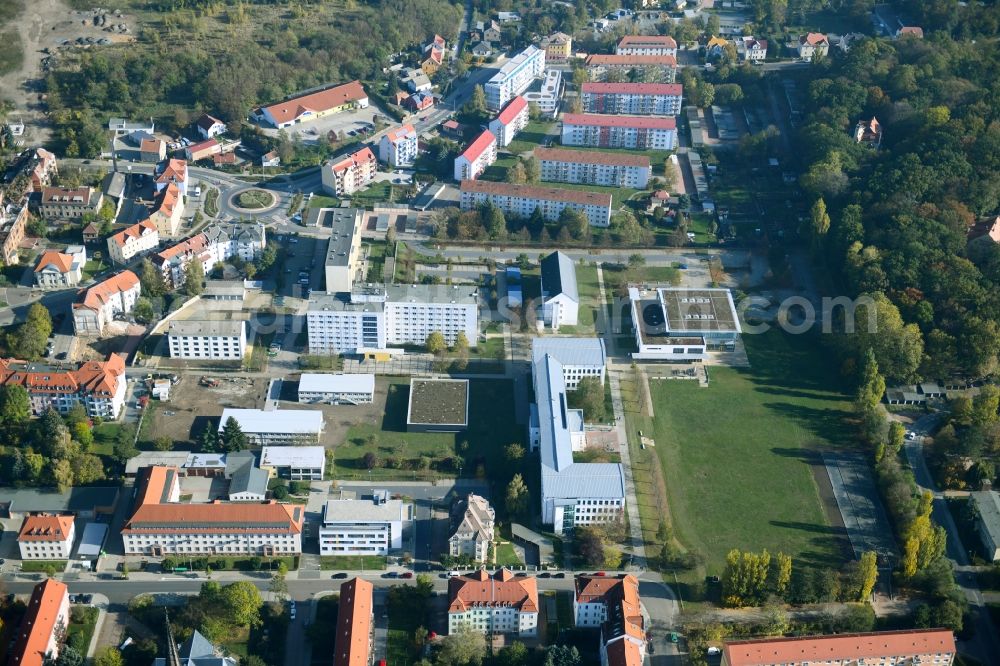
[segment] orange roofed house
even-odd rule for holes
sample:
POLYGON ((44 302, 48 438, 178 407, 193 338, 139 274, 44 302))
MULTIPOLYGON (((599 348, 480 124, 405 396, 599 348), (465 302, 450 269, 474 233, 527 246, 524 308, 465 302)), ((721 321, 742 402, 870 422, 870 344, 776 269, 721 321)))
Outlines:
POLYGON ((64 253, 56 250, 46 250, 39 259, 34 270, 35 285, 44 289, 74 287, 78 285, 82 278, 82 271, 86 261, 86 249, 82 246, 69 246, 64 253))
POLYGON ((22 560, 67 560, 70 556, 75 535, 74 516, 66 515, 37 514, 25 517, 19 532, 17 540, 22 560))
POLYGON ((121 531, 126 555, 208 554, 293 555, 301 554, 301 536, 304 518, 304 506, 271 502, 209 503, 179 503, 179 473, 176 467, 155 466, 142 469, 137 478, 138 491, 135 509, 121 531))
POLYGON ((39 416, 51 407, 62 413, 67 413, 74 405, 81 404, 90 417, 117 418, 124 404, 126 391, 125 366, 124 357, 112 353, 105 362, 87 361, 74 370, 57 368, 41 363, 34 363, 13 359, 0 359, 0 385, 19 384, 27 390, 34 414, 39 416))
POLYGON ((176 236, 180 226, 181 218, 184 208, 182 194, 179 186, 173 182, 169 182, 158 194, 148 219, 155 224, 160 235, 166 237, 176 236))
POLYGON ((357 108, 367 108, 369 104, 368 96, 360 82, 356 80, 349 83, 293 97, 278 103, 258 108, 252 114, 252 118, 259 123, 265 123, 279 130, 298 123, 306 122, 345 110, 357 108))
POLYGON ((139 279, 132 271, 125 270, 79 293, 76 301, 72 306, 74 329, 75 334, 79 336, 100 336, 117 315, 130 313, 133 309, 141 291, 139 279))
POLYGON ((377 159, 370 148, 365 147, 338 160, 323 165, 321 169, 321 177, 323 189, 329 194, 339 197, 350 195, 366 187, 374 178, 377 173, 377 159))
POLYGON ((49 659, 55 660, 59 652, 59 637, 64 635, 69 622, 70 610, 68 588, 65 584, 53 579, 49 579, 35 586, 25 614, 15 638, 15 644, 9 660, 10 666, 41 666, 49 659))
POLYGON ((788 666, 858 664, 920 664, 924 666, 949 666, 954 662, 956 647, 953 632, 941 629, 898 631, 766 639, 727 642, 723 647, 722 666, 788 666))
POLYGON ((340 590, 340 599, 335 640, 334 666, 368 666, 371 662, 373 615, 373 583, 357 577, 342 584, 340 590))
POLYGON ((486 634, 508 634, 529 637, 537 636, 539 606, 536 580, 532 577, 515 577, 511 571, 505 568, 492 575, 483 569, 473 575, 451 577, 449 583, 448 632, 453 635, 463 628, 486 634))
POLYGON ((160 236, 157 226, 152 220, 146 219, 128 227, 107 238, 108 254, 115 264, 126 264, 134 257, 153 251, 159 246, 160 236))
POLYGON ((622 575, 615 577, 580 575, 575 578, 574 620, 577 627, 601 627, 600 649, 602 666, 641 666, 645 655, 646 637, 641 609, 637 577, 630 575, 622 575))

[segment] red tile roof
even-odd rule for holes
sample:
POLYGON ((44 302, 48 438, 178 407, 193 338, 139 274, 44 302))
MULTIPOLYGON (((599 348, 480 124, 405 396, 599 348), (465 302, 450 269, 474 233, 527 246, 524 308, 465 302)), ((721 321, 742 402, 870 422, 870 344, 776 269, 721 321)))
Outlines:
POLYGON ((342 584, 340 590, 340 601, 335 638, 334 666, 368 666, 370 659, 371 636, 373 605, 373 583, 357 577, 342 584))
POLYGON ((170 158, 165 164, 162 172, 156 178, 156 183, 160 184, 169 183, 184 183, 187 173, 187 161, 180 159, 170 158))
POLYGON ((580 575, 575 578, 576 598, 578 603, 603 603, 607 608, 608 621, 605 626, 605 641, 610 640, 615 637, 625 635, 640 641, 645 641, 644 625, 641 612, 638 580, 635 576, 628 574, 622 576, 612 577, 580 575))
POLYGON ((0 385, 17 384, 24 386, 29 393, 64 394, 81 393, 104 396, 114 395, 120 377, 125 369, 124 357, 112 353, 105 362, 92 361, 81 364, 76 370, 56 369, 15 359, 0 359, 0 385))
POLYGON ((412 124, 405 124, 386 133, 386 136, 390 143, 396 143, 400 140, 416 136, 415 130, 412 124))
POLYGON ((154 152, 159 153, 164 142, 159 139, 154 138, 150 139, 143 139, 140 143, 140 152, 154 152))
POLYGON ((146 219, 129 227, 113 235, 111 238, 118 246, 122 247, 132 238, 139 238, 149 233, 153 233, 157 232, 157 227, 152 221, 146 219))
POLYGON ((357 151, 348 155, 341 160, 331 165, 330 168, 335 172, 339 172, 365 164, 376 161, 376 157, 369 147, 365 147, 357 151))
POLYGON ((563 114, 563 125, 571 125, 613 127, 623 127, 647 129, 676 129, 676 121, 674 117, 664 117, 660 118, 654 117, 623 116, 592 114, 568 114, 563 114))
POLYGON ((677 67, 676 57, 668 55, 628 55, 606 54, 595 54, 587 57, 586 62, 586 66, 618 66, 622 67, 635 66, 654 66, 677 67))
POLYGON ((523 111, 528 108, 528 104, 523 96, 519 95, 509 101, 505 107, 501 111, 497 117, 497 120, 504 125, 508 125, 523 111))
POLYGON ((814 47, 824 45, 828 45, 828 41, 826 35, 819 33, 808 33, 800 38, 800 44, 808 44, 814 47))
POLYGON ((675 39, 669 36, 653 35, 654 36, 632 35, 627 35, 622 38, 618 44, 618 48, 629 47, 637 48, 650 47, 668 48, 677 49, 677 43, 675 39))
POLYGON ((133 289, 139 285, 139 279, 132 271, 126 270, 111 277, 81 292, 81 296, 78 297, 78 302, 73 304, 73 308, 85 308, 99 311, 115 294, 133 289))
POLYGON ((607 660, 608 666, 642 666, 643 660, 642 654, 639 647, 633 641, 622 639, 614 642, 607 646, 607 660))
POLYGON ((329 110, 351 102, 367 99, 367 94, 359 81, 356 80, 339 86, 289 99, 263 108, 279 123, 285 123, 297 118, 307 111, 311 111, 315 113, 329 110))
POLYGON ((73 527, 74 519, 73 515, 30 515, 25 518, 20 529, 18 537, 18 542, 59 542, 66 541, 73 527))
POLYGON ((938 629, 877 632, 873 633, 752 640, 727 642, 723 649, 723 662, 730 666, 760 666, 786 663, 842 661, 947 653, 954 655, 956 648, 954 634, 950 631, 938 629))
POLYGON ((16 644, 11 654, 10 661, 11 666, 42 666, 50 640, 56 629, 57 620, 68 622, 69 617, 59 618, 59 612, 64 602, 68 597, 68 588, 65 584, 53 579, 49 579, 35 586, 24 617, 18 630, 16 644))
POLYGON ((611 166, 643 167, 650 168, 650 161, 648 156, 614 152, 592 151, 582 151, 557 148, 544 148, 540 147, 535 149, 533 155, 540 161, 551 161, 602 165, 611 166))
POLYGON ((682 96, 683 88, 682 84, 642 83, 588 82, 581 85, 581 91, 584 95, 588 93, 605 94, 646 94, 651 95, 682 96))
POLYGON ((515 185, 506 183, 476 180, 462 180, 460 186, 460 191, 467 192, 494 194, 504 196, 517 197, 591 205, 610 207, 612 199, 612 195, 588 191, 539 186, 515 185))
POLYGON ((68 203, 80 205, 89 205, 92 192, 91 188, 87 187, 73 188, 75 189, 68 188, 50 187, 44 189, 42 193, 42 203, 68 203))
POLYGON ((489 130, 485 130, 471 143, 461 155, 470 162, 472 162, 479 158, 491 145, 495 145, 497 139, 489 130))
POLYGON ((153 262, 158 265, 162 265, 171 259, 179 255, 190 253, 197 254, 206 248, 208 244, 207 236, 203 233, 200 233, 190 238, 189 238, 163 250, 154 256, 153 262))
POLYGON ((516 577, 509 569, 502 569, 491 576, 484 568, 470 576, 458 576, 449 578, 449 612, 463 612, 470 608, 478 606, 498 606, 503 605, 515 607, 521 612, 538 612, 539 607, 536 578, 530 577, 516 577))
POLYGON ((219 145, 219 142, 213 137, 201 142, 190 145, 186 149, 187 154, 192 157, 205 150, 211 149, 219 145))
POLYGON ((41 272, 50 265, 54 267, 61 273, 66 273, 71 269, 73 257, 68 254, 53 250, 47 250, 41 256, 35 269, 36 273, 41 272))

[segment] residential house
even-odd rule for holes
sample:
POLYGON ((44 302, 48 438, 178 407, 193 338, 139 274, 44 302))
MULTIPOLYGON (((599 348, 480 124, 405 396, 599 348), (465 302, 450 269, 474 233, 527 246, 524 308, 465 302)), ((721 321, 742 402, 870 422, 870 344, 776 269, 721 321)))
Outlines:
POLYGON ((578 313, 580 300, 573 261, 566 254, 556 251, 543 258, 540 263, 541 274, 542 318, 545 324, 557 331, 562 325, 575 326, 578 322, 578 313))
POLYGON ((96 222, 92 222, 83 228, 82 233, 82 239, 85 244, 96 244, 100 239, 100 227, 96 222))
POLYGON ((566 189, 547 186, 514 185, 506 183, 476 180, 462 180, 460 184, 460 207, 464 210, 472 210, 487 202, 497 206, 507 215, 514 215, 524 218, 530 217, 537 208, 547 222, 557 222, 562 211, 567 208, 583 212, 592 226, 607 227, 610 223, 612 198, 611 194, 566 189))
POLYGON ((408 96, 403 101, 403 107, 414 113, 418 113, 434 106, 435 102, 433 95, 428 92, 419 92, 408 96))
POLYGON ((478 495, 470 493, 466 498, 465 507, 461 521, 454 533, 449 539, 449 556, 454 557, 467 557, 476 562, 487 563, 490 547, 494 539, 495 511, 486 499, 478 495))
POLYGON ((208 114, 203 114, 196 122, 197 131, 203 139, 209 139, 224 134, 227 130, 226 124, 222 121, 208 114))
POLYGON ((873 19, 876 26, 887 36, 893 39, 898 39, 902 37, 909 36, 920 39, 923 38, 923 31, 921 27, 913 25, 908 21, 899 16, 890 4, 877 4, 873 9, 873 19))
MULTIPOLYGON (((153 662, 153 666, 238 666, 237 660, 231 657, 222 655, 220 650, 215 646, 197 630, 193 630, 191 634, 177 649, 176 655, 179 661, 175 661, 172 656, 156 658, 153 662)), ((168 647, 168 654, 173 653, 168 647)))
POLYGON ((662 35, 626 35, 617 44, 615 54, 621 55, 668 56, 677 56, 677 42, 673 37, 662 35))
POLYGON ((542 39, 539 46, 545 51, 546 60, 558 61, 565 60, 571 57, 572 53, 572 37, 562 32, 556 32, 542 39))
POLYGON ((756 39, 750 35, 734 39, 738 57, 741 60, 749 62, 762 62, 766 59, 768 44, 767 40, 756 39))
POLYGON ((462 125, 455 120, 447 120, 440 125, 440 132, 444 135, 453 138, 461 138, 462 134, 463 134, 462 125))
POLYGON ((471 49, 473 56, 480 58, 486 58, 492 55, 493 51, 489 42, 483 41, 479 41, 471 49))
POLYGON ((280 165, 281 161, 276 149, 262 155, 261 160, 261 167, 276 167, 280 165))
POLYGON ((165 159, 167 146, 163 140, 154 137, 143 139, 139 145, 139 156, 141 162, 158 162, 165 159))
POLYGON ((113 262, 119 264, 127 264, 133 257, 142 255, 154 251, 159 246, 160 234, 156 224, 151 219, 145 219, 113 235, 107 239, 108 255, 113 262))
POLYGON ((25 235, 26 225, 29 213, 27 205, 3 204, 4 193, 0 189, 0 255, 5 265, 12 266, 20 263, 19 249, 25 235))
POLYGON ((720 36, 711 36, 706 43, 706 59, 711 60, 725 56, 727 48, 730 44, 726 39, 720 36))
POLYGON ((420 69, 407 69, 400 81, 410 93, 427 92, 432 91, 433 85, 427 74, 420 69))
POLYGON ((602 666, 641 666, 645 656, 647 635, 645 631, 640 599, 638 579, 629 573, 613 577, 581 574, 575 578, 574 621, 577 627, 600 627, 600 653, 602 666))
POLYGON ((12 168, 8 173, 11 188, 16 187, 16 182, 20 178, 24 178, 23 189, 8 189, 7 195, 16 200, 29 191, 38 193, 51 184, 52 177, 58 174, 57 160, 54 154, 41 147, 24 151, 15 160, 12 168))
POLYGON ((155 130, 155 125, 150 117, 148 123, 131 121, 121 118, 111 117, 108 123, 108 130, 114 132, 116 136, 123 136, 138 131, 143 131, 151 135, 155 130))
POLYGON ((14 359, 0 359, 0 385, 20 385, 28 392, 32 413, 37 416, 44 414, 50 407, 64 414, 77 405, 82 405, 89 416, 115 420, 120 414, 125 402, 126 383, 124 357, 112 353, 105 362, 91 361, 80 364, 76 369, 68 369, 14 359))
POLYGON ((154 174, 154 184, 156 192, 161 192, 171 183, 177 186, 181 195, 187 196, 188 192, 188 166, 185 160, 172 158, 157 165, 154 174))
POLYGON ((116 315, 130 313, 141 292, 139 278, 131 271, 125 270, 79 293, 76 302, 72 305, 74 332, 77 336, 99 336, 103 334, 107 325, 114 320, 116 315))
POLYGON ((529 104, 523 96, 519 95, 512 99, 494 119, 490 121, 488 128, 495 137, 500 147, 508 147, 516 135, 526 127, 529 120, 529 104))
POLYGON ((455 634, 463 630, 475 631, 489 636, 506 635, 525 637, 533 637, 537 635, 539 609, 537 582, 534 577, 516 576, 508 569, 504 568, 491 575, 484 569, 468 576, 453 576, 449 579, 448 594, 448 634, 455 634))
POLYGON ((278 129, 286 128, 292 125, 313 120, 343 111, 358 108, 367 108, 369 104, 368 96, 360 82, 356 80, 345 84, 328 88, 318 91, 292 97, 280 102, 254 110, 250 116, 258 123, 264 123, 278 129))
POLYGON ((941 629, 915 629, 906 630, 810 636, 783 637, 727 641, 722 646, 721 666, 796 666, 838 664, 878 664, 951 666, 955 661, 957 651, 953 631, 941 629))
POLYGON ((499 23, 495 20, 491 20, 487 22, 479 24, 478 29, 481 31, 482 39, 488 42, 497 42, 501 41, 502 33, 499 23))
POLYGON ((166 284, 171 288, 176 288, 183 284, 186 267, 190 261, 196 259, 202 262, 205 273, 208 274, 216 263, 223 262, 237 255, 244 261, 254 261, 263 251, 266 240, 266 235, 263 225, 252 223, 226 223, 212 225, 203 232, 165 249, 154 255, 152 262, 162 273, 166 284))
POLYGON ((68 560, 71 554, 75 536, 74 515, 35 514, 25 517, 23 521, 17 537, 18 546, 22 560, 68 560))
POLYGON ((35 285, 43 289, 57 289, 73 287, 77 286, 81 280, 83 268, 86 262, 86 253, 83 246, 71 246, 64 252, 52 250, 45 251, 39 259, 34 271, 35 285))
POLYGON ((406 124, 387 132, 379 140, 379 159, 394 168, 413 165, 418 155, 418 136, 412 124, 406 124))
POLYGON ((431 42, 424 46, 423 51, 423 58, 420 64, 422 71, 428 76, 433 76, 442 65, 446 48, 446 44, 444 38, 435 34, 431 42))
POLYGON ((348 196, 366 187, 376 176, 378 169, 377 159, 370 148, 365 147, 336 161, 324 164, 321 170, 321 177, 323 190, 332 196, 341 197, 348 196))
POLYGON ((854 137, 856 143, 864 144, 870 148, 876 149, 880 148, 883 132, 882 127, 874 115, 869 121, 859 120, 855 128, 854 137))
POLYGON ((967 233, 967 239, 970 241, 983 241, 995 243, 1000 243, 1000 216, 996 216, 990 219, 980 222, 971 227, 967 233))
POLYGON ((804 61, 811 62, 815 56, 824 57, 828 55, 829 47, 829 42, 825 34, 819 33, 808 33, 799 37, 798 42, 797 51, 800 58, 804 61))
POLYGON ((127 183, 126 174, 121 172, 114 171, 106 175, 102 184, 102 191, 105 202, 111 202, 113 209, 115 219, 119 215, 126 197, 127 183))
POLYGON ((175 237, 178 233, 184 208, 182 195, 179 187, 171 182, 161 191, 155 200, 154 206, 149 215, 149 220, 153 222, 157 228, 161 237, 175 237))
POLYGON ((13 645, 11 649, 8 663, 12 666, 41 666, 48 663, 54 663, 59 654, 62 637, 69 625, 70 611, 68 588, 64 583, 51 578, 35 586, 20 624, 12 640, 13 645))
POLYGON ((454 177, 456 181, 473 181, 497 160, 497 139, 491 131, 485 129, 454 161, 454 177))
POLYGON ((374 624, 373 584, 359 576, 341 584, 337 624, 334 640, 334 666, 370 666, 372 659, 374 624))
POLYGON ((184 150, 186 158, 188 162, 196 162, 207 159, 211 159, 211 156, 222 153, 222 146, 215 137, 187 146, 184 150))
POLYGON ((79 219, 88 214, 96 214, 100 209, 103 199, 102 194, 89 187, 70 188, 48 187, 43 189, 39 209, 41 216, 50 220, 68 219, 67 220, 79 219))

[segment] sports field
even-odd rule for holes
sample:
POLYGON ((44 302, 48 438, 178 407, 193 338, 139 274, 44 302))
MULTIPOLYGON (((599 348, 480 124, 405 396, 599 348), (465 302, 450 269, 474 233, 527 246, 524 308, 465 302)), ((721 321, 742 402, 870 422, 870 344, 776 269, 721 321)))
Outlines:
MULTIPOLYGON (((709 368, 710 386, 701 389, 695 381, 661 380, 650 382, 656 419, 634 418, 634 426, 655 439, 655 453, 662 467, 675 534, 682 544, 702 557, 708 574, 721 574, 727 552, 733 548, 789 552, 800 564, 837 565, 843 556, 841 530, 831 526, 820 494, 829 492, 816 483, 824 473, 817 451, 846 445, 852 431, 848 422, 851 407, 847 396, 829 388, 837 379, 821 350, 806 340, 774 332, 759 336, 746 336, 751 369, 709 368)), ((651 451, 638 451, 640 459, 651 451)))

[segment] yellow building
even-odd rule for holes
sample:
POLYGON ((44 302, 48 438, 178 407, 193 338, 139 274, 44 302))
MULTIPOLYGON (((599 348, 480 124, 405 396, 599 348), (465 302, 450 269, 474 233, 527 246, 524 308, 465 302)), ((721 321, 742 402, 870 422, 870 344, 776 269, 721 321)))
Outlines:
POLYGON ((562 32, 557 32, 543 39, 540 46, 545 52, 546 60, 564 60, 569 58, 572 53, 572 37, 562 32))

